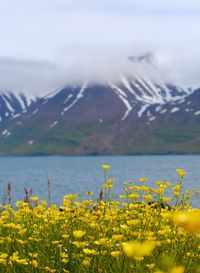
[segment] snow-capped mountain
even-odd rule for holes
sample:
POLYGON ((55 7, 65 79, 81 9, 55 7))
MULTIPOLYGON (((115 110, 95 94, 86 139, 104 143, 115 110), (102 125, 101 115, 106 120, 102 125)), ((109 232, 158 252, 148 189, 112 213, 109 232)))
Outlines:
MULTIPOLYGON (((102 115, 106 119, 113 115, 113 119, 120 121, 125 121, 130 116, 135 116, 139 118, 150 108, 154 105, 162 107, 167 103, 174 104, 184 101, 186 97, 190 95, 193 91, 190 89, 170 84, 166 84, 161 81, 155 83, 147 78, 136 78, 128 79, 124 76, 122 74, 118 83, 109 83, 103 86, 101 85, 88 84, 86 83, 81 86, 67 87, 56 91, 44 97, 41 105, 37 110, 39 112, 48 112, 47 108, 53 109, 56 114, 55 119, 56 124, 63 119, 75 119, 82 120, 87 114, 90 121, 92 119, 97 121, 102 119, 102 115), (110 112, 107 118, 105 115, 107 111, 106 108, 112 111, 110 112), (89 114, 93 111, 93 114, 89 114)), ((33 112, 37 111, 34 108, 33 112)))
MULTIPOLYGON (((118 81, 113 82, 109 81, 103 85, 86 82, 79 86, 68 86, 60 90, 55 91, 41 98, 29 101, 24 95, 15 95, 11 93, 2 93, 0 97, 0 110, 2 122, 0 122, 0 154, 81 154, 123 154, 146 153, 200 153, 200 90, 188 88, 165 82, 159 74, 155 80, 144 75, 140 76, 133 74, 128 77, 120 71, 118 81)), ((145 55, 139 59, 140 62, 151 62, 151 55, 145 55)), ((131 57, 132 62, 139 61, 131 57)))
POLYGON ((21 93, 19 94, 11 92, 1 92, 0 95, 0 121, 1 121, 7 118, 13 118, 22 113, 25 112, 28 107, 32 104, 34 100, 31 98, 21 93))

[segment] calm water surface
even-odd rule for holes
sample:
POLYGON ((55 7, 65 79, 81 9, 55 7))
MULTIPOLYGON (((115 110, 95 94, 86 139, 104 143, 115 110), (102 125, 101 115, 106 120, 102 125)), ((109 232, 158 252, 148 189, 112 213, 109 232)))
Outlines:
MULTIPOLYGON (((115 179, 115 195, 121 192, 123 186, 123 182, 132 180, 137 183, 139 177, 149 177, 149 185, 153 185, 156 180, 169 180, 175 184, 177 180, 176 168, 181 168, 187 171, 188 173, 185 179, 186 188, 200 189, 200 155, 166 155, 164 156, 119 156, 85 157, 0 157, 0 204, 2 201, 3 192, 7 187, 7 182, 11 180, 12 186, 12 197, 13 201, 24 199, 24 186, 33 190, 33 195, 37 195, 43 199, 47 199, 47 179, 51 181, 52 192, 51 197, 52 202, 60 204, 63 196, 69 193, 79 193, 84 196, 85 191, 93 191, 97 195, 101 188, 103 181, 103 171, 101 167, 102 163, 111 165, 109 172, 109 177, 115 179)), ((199 197, 194 199, 194 205, 200 207, 199 197)))

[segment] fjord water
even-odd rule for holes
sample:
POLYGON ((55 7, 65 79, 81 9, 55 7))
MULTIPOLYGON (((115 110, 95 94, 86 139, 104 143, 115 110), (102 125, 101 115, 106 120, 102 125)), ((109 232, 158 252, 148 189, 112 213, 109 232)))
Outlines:
MULTIPOLYGON (((139 184, 138 179, 141 177, 149 177, 148 185, 153 185, 156 180, 170 181, 176 185, 177 179, 176 168, 181 168, 188 172, 184 180, 185 188, 194 189, 200 189, 200 155, 164 155, 160 156, 152 155, 145 156, 110 156, 88 157, 4 157, 0 157, 0 203, 2 203, 3 197, 3 192, 6 192, 8 180, 12 185, 12 201, 23 200, 24 196, 24 187, 28 188, 32 188, 33 196, 38 196, 42 199, 47 199, 48 195, 47 184, 48 178, 51 183, 51 202, 61 204, 63 196, 70 193, 79 193, 82 199, 86 191, 93 191, 97 197, 104 180, 103 171, 101 167, 102 164, 109 164, 111 167, 108 173, 108 178, 115 178, 115 185, 114 192, 115 196, 122 192, 124 182, 134 181, 134 183, 139 184)), ((199 207, 199 197, 194 199, 194 206, 199 207)))

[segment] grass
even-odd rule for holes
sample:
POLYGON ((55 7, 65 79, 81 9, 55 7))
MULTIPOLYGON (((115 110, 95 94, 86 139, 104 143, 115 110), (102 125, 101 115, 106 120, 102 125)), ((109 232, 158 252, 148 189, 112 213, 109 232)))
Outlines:
MULTIPOLYGON (((17 202, 15 209, 8 204, 2 206, 0 217, 0 264, 1 272, 14 273, 23 272, 36 273, 51 272, 79 273, 83 272, 116 273, 141 273, 145 272, 160 273, 200 273, 200 210, 191 208, 191 190, 183 191, 183 179, 186 174, 182 169, 177 169, 178 177, 177 185, 173 185, 169 182, 157 181, 154 188, 148 186, 147 178, 141 178, 138 185, 131 183, 124 183, 124 191, 117 200, 111 199, 114 180, 108 178, 109 166, 103 165, 105 182, 97 200, 93 200, 93 192, 86 193, 86 197, 81 202, 74 193, 64 196, 62 207, 52 205, 48 206, 46 201, 27 195, 26 202, 22 201, 17 202)), ((11 184, 8 188, 9 203, 11 202, 11 184)))

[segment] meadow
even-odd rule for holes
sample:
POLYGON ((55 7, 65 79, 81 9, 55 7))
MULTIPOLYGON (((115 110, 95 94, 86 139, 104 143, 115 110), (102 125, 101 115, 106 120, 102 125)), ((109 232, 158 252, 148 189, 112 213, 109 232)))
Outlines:
POLYGON ((50 204, 50 195, 48 202, 41 200, 36 196, 31 197, 27 195, 25 201, 17 201, 15 208, 10 205, 10 195, 11 189, 8 189, 8 205, 1 205, 0 220, 0 272, 12 273, 25 272, 34 273, 53 272, 78 273, 84 272, 111 273, 141 273, 145 272, 160 273, 200 273, 200 210, 192 207, 192 191, 183 189, 183 180, 186 173, 183 169, 177 169, 177 184, 167 181, 155 181, 155 187, 148 186, 148 179, 144 177, 135 182, 131 181, 124 183, 124 191, 118 198, 114 199, 112 193, 115 181, 109 177, 109 165, 102 165, 104 176, 104 181, 97 200, 93 196, 93 192, 87 192, 84 198, 73 194, 64 195, 62 206, 50 204))

